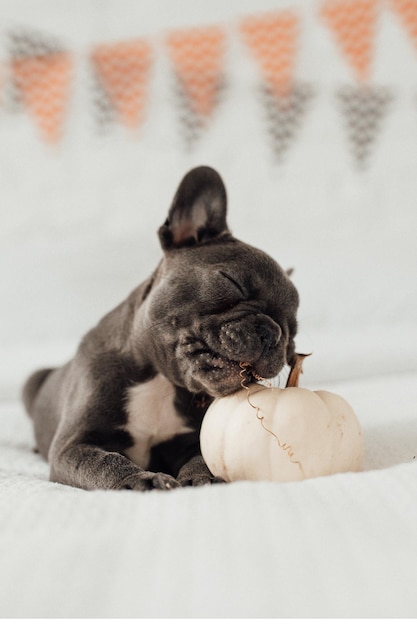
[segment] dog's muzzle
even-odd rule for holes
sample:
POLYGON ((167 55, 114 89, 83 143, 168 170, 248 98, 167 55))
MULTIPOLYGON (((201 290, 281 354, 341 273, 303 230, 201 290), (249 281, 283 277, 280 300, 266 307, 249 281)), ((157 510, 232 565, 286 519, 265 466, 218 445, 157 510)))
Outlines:
POLYGON ((244 361, 254 365, 261 359, 267 359, 276 350, 282 335, 281 327, 265 315, 252 315, 242 320, 229 321, 222 324, 219 331, 219 344, 220 352, 230 359, 239 362, 244 361))
POLYGON ((284 365, 286 357, 286 346, 280 326, 264 314, 250 314, 242 319, 229 319, 215 325, 201 329, 197 336, 184 338, 178 345, 176 355, 183 368, 184 382, 190 391, 205 391, 214 396, 225 395, 237 390, 241 384, 242 362, 250 364, 253 371, 265 378, 271 378, 277 375, 284 365))

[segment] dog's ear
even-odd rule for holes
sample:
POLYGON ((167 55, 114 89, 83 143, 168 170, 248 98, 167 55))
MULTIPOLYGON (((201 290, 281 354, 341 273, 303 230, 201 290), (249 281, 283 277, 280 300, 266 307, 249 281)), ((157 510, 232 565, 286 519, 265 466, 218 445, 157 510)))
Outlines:
POLYGON ((158 232, 162 248, 166 250, 193 245, 211 240, 228 231, 226 220, 227 204, 227 199, 225 187, 221 178, 215 170, 206 166, 200 166, 188 172, 182 180, 175 195, 166 221, 158 232))

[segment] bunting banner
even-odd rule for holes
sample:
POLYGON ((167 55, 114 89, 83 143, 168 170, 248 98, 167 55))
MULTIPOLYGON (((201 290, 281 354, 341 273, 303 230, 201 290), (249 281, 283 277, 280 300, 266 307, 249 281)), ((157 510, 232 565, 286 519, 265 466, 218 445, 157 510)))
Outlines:
POLYGON ((275 156, 281 161, 294 138, 313 93, 312 87, 295 81, 295 64, 298 47, 299 25, 299 18, 297 14, 289 10, 258 17, 251 17, 244 19, 241 23, 241 32, 243 40, 252 54, 259 67, 262 79, 260 93, 267 120, 267 127, 275 156))
MULTIPOLYGON (((157 52, 170 77, 172 98, 163 99, 163 106, 172 107, 186 151, 198 148, 201 138, 215 128, 214 118, 221 120, 227 105, 227 97, 234 87, 229 49, 230 39, 235 38, 234 54, 241 54, 244 62, 238 66, 241 73, 248 67, 258 75, 258 89, 249 89, 244 97, 256 99, 264 119, 266 139, 277 163, 286 160, 301 140, 303 123, 322 85, 316 77, 300 73, 300 57, 306 54, 303 5, 297 2, 295 9, 289 8, 237 18, 233 24, 207 25, 162 33, 159 37, 135 38, 92 45, 84 51, 95 87, 87 94, 93 105, 94 119, 102 132, 114 124, 136 131, 143 128, 150 116, 160 114, 160 108, 150 109, 150 94, 155 74, 161 66, 155 64, 157 52)), ((398 21, 405 36, 417 49, 417 0, 319 0, 307 9, 315 20, 308 23, 309 28, 320 28, 348 72, 345 81, 334 76, 334 103, 340 112, 348 148, 358 169, 369 166, 383 132, 385 121, 394 102, 395 90, 390 85, 376 84, 373 78, 375 61, 381 41, 378 36, 381 14, 398 21)), ((7 59, 0 59, 0 106, 3 113, 0 124, 4 124, 9 112, 29 114, 40 138, 47 143, 56 144, 61 140, 72 112, 71 101, 76 74, 75 56, 62 42, 51 36, 22 27, 6 33, 7 59)), ((317 32, 311 41, 317 42, 317 32)))
POLYGON ((340 88, 335 96, 340 104, 348 137, 356 164, 359 168, 366 167, 369 163, 373 148, 384 117, 388 109, 388 105, 392 99, 392 95, 387 87, 370 86, 374 56, 376 34, 381 8, 380 0, 326 0, 321 6, 321 14, 328 27, 332 32, 338 45, 338 49, 352 71, 356 85, 340 88))
POLYGON ((34 120, 44 140, 50 143, 56 143, 61 137, 72 77, 73 71, 73 62, 72 55, 66 51, 56 42, 35 33, 24 31, 14 31, 9 35, 10 61, 13 89, 17 101, 27 108, 34 120))
POLYGON ((106 44, 95 47, 91 53, 91 61, 94 73, 96 93, 94 100, 98 125, 103 129, 112 121, 118 119, 126 128, 137 129, 143 121, 145 114, 151 67, 153 62, 152 50, 150 45, 144 38, 131 41, 106 44))
POLYGON ((224 30, 216 26, 204 28, 196 28, 184 31, 172 32, 165 38, 174 74, 174 87, 185 139, 188 145, 192 146, 206 127, 220 100, 224 86, 224 62, 226 38, 224 30))

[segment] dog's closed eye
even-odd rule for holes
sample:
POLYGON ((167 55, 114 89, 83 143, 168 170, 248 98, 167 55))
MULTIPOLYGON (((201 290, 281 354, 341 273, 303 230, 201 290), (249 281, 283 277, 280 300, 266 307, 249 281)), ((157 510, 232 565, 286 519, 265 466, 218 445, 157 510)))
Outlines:
POLYGON ((246 298, 247 295, 246 292, 239 282, 229 274, 223 271, 220 271, 220 274, 223 276, 235 286, 243 297, 246 298))

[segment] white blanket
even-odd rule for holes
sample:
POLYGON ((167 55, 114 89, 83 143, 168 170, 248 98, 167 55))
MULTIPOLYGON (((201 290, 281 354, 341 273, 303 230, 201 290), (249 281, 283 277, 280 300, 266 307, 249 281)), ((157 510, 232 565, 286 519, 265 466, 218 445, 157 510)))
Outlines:
POLYGON ((93 617, 417 617, 417 245, 416 57, 411 14, 401 14, 402 3, 361 0, 174 0, 31 0, 0 0, 0 348, 0 617, 93 617), (81 336, 150 273, 161 255, 156 234, 184 171, 201 163, 220 170, 229 192, 229 223, 235 235, 267 251, 284 267, 295 267, 294 280, 301 296, 298 350, 314 352, 306 362, 302 386, 339 392, 354 408, 364 429, 366 451, 363 471, 285 484, 244 482, 163 493, 87 492, 48 482, 48 466, 34 451, 34 436, 20 401, 20 388, 27 374, 36 367, 63 363, 71 357, 81 336), (193 146, 188 143, 196 114, 178 101, 178 78, 166 42, 171 30, 217 25, 228 44, 220 65, 223 90, 208 122, 193 146), (108 66, 101 77, 111 97, 105 100, 91 56, 99 44, 117 44, 143 38, 154 52, 142 123, 132 134, 120 112, 129 98, 117 91, 108 66), (275 74, 298 100, 276 104, 262 96, 269 80, 264 57, 242 34, 243 20, 288 10, 299 25, 294 41, 288 26, 267 44, 275 74), (69 66, 74 71, 70 90, 62 102, 54 72, 65 82, 69 66))
POLYGON ((385 377, 331 387, 351 399, 362 421, 366 444, 365 471, 284 484, 244 482, 164 493, 87 492, 47 482, 47 464, 32 452, 33 441, 28 420, 15 402, 2 406, 0 424, 0 612, 3 617, 347 617, 415 617, 417 613, 417 525, 417 374, 401 377, 385 377))

